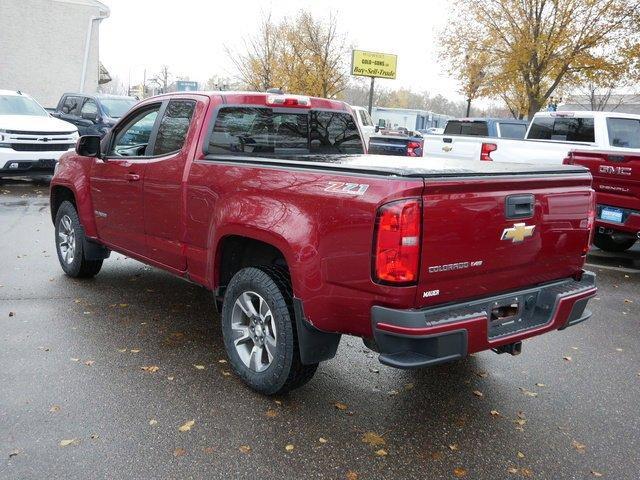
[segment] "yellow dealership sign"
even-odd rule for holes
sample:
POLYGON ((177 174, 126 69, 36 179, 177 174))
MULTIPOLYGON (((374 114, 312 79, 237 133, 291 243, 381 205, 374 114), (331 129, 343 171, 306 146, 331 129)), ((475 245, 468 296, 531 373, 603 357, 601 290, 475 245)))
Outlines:
POLYGON ((358 50, 353 50, 351 75, 390 79, 396 79, 397 55, 364 51, 358 50))

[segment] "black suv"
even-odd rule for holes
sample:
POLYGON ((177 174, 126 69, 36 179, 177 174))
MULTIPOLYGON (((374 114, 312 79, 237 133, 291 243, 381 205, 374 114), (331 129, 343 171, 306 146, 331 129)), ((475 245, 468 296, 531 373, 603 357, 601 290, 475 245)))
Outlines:
POLYGON ((109 130, 137 101, 134 97, 99 94, 88 94, 64 93, 55 110, 51 112, 52 115, 75 125, 78 129, 79 135, 95 135, 104 136, 109 130))

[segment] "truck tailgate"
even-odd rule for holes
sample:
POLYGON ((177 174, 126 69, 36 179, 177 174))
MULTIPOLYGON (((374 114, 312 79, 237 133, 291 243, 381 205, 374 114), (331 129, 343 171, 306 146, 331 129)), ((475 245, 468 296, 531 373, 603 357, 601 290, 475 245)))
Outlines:
POLYGON ((616 152, 575 151, 570 153, 565 163, 579 165, 589 168, 594 180, 592 185, 598 194, 598 204, 604 204, 636 210, 640 210, 640 152, 633 154, 624 154, 616 152))
POLYGON ((423 197, 423 232, 420 274, 416 302, 418 307, 469 300, 577 275, 581 272, 589 239, 589 213, 592 207, 591 177, 586 173, 572 175, 544 175, 480 177, 451 180, 426 179, 423 197))
POLYGON ((447 136, 433 135, 425 137, 424 143, 423 156, 430 158, 451 158, 461 160, 480 160, 480 152, 483 141, 491 142, 495 139, 481 137, 447 136))

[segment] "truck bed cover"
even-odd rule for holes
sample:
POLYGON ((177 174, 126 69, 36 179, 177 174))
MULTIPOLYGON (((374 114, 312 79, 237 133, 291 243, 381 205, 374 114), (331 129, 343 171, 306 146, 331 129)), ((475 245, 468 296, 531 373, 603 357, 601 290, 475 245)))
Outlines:
POLYGON ((238 163, 246 163, 264 166, 284 166, 288 168, 321 169, 326 169, 359 173, 391 176, 424 178, 505 176, 587 174, 589 169, 575 165, 537 165, 500 162, 464 161, 448 159, 431 159, 404 157, 396 157, 381 155, 334 155, 325 155, 278 156, 278 158, 263 156, 258 157, 231 155, 207 155, 207 159, 228 161, 238 163))

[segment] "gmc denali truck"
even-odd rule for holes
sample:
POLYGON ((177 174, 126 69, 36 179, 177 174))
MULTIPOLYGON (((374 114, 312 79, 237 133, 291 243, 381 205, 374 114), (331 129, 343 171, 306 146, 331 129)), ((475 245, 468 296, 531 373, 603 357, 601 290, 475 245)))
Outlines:
MULTIPOLYGON (((632 247, 640 237, 640 153, 633 155, 626 155, 611 151, 572 151, 563 163, 570 165, 581 165, 590 169, 593 177, 593 186, 596 192, 596 211, 594 245, 603 250, 613 252, 622 252, 632 247)), ((624 128, 617 129, 617 141, 630 144, 640 149, 640 119, 632 122, 627 122, 624 128)))
POLYGON ((61 155, 69 150, 73 150, 78 139, 78 132, 75 126, 50 116, 48 112, 31 97, 21 92, 16 91, 0 90, 0 178, 5 177, 25 176, 36 177, 50 177, 53 173, 56 162, 61 155))
POLYGON ((419 159, 362 155, 363 143, 349 106, 339 101, 279 94, 214 92, 169 94, 144 100, 130 111, 102 140, 95 136, 80 137, 75 154, 64 155, 51 184, 51 208, 58 258, 64 272, 71 277, 94 277, 112 249, 211 289, 221 313, 222 333, 230 364, 241 378, 255 390, 271 395, 301 386, 311 378, 320 362, 334 357, 342 334, 360 336, 385 365, 401 368, 425 367, 451 361, 482 350, 519 354, 523 339, 579 323, 590 316, 586 303, 596 292, 594 275, 583 270, 594 219, 594 195, 588 170, 579 166, 538 166, 476 162, 425 162, 419 159))

